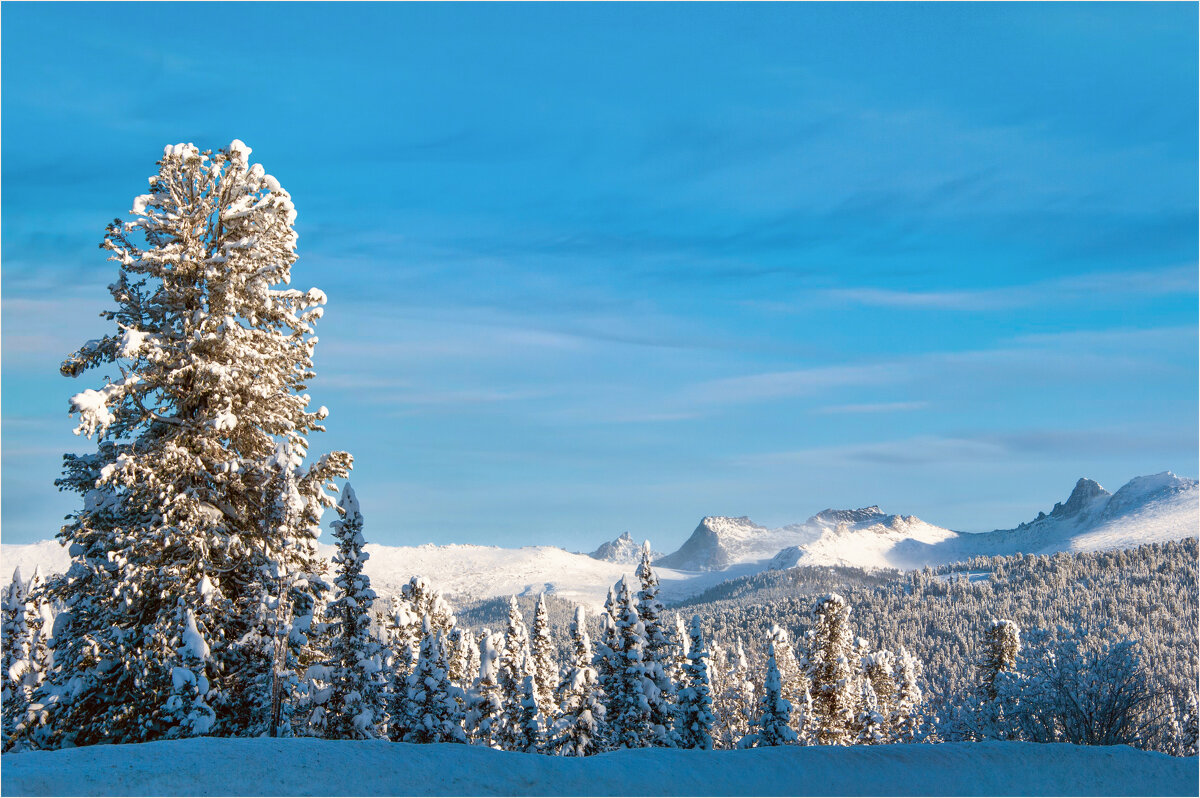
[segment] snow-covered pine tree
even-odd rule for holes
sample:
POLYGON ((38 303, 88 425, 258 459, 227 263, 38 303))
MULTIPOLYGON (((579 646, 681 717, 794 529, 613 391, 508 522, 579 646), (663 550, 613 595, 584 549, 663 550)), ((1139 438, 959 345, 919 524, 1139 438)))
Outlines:
POLYGON ((749 733, 751 724, 757 716, 758 701, 758 692, 754 679, 754 673, 745 649, 744 641, 739 637, 734 653, 733 666, 728 684, 730 688, 728 702, 733 716, 730 722, 734 735, 733 747, 736 747, 736 742, 749 733))
POLYGON ((818 602, 813 611, 813 627, 808 634, 807 657, 808 676, 811 683, 816 743, 824 745, 848 745, 854 743, 850 731, 856 720, 855 710, 859 695, 853 692, 855 671, 852 663, 854 639, 850 625, 850 606, 839 594, 829 594, 818 602))
POLYGON ((407 700, 405 704, 407 715, 401 720, 405 731, 403 742, 423 744, 447 742, 466 743, 459 703, 456 697, 458 690, 449 680, 444 637, 440 631, 434 631, 426 620, 419 650, 418 661, 407 679, 407 700))
POLYGON ((545 753, 545 743, 544 720, 537 703, 535 679, 533 673, 525 676, 521 684, 520 703, 520 711, 511 750, 527 753, 545 753))
POLYGON ((1020 650, 1019 628, 1014 621, 1006 619, 993 619, 986 629, 983 650, 979 663, 980 683, 983 689, 983 695, 988 702, 997 700, 996 679, 1000 672, 1010 670, 1015 667, 1020 650))
POLYGON ((505 750, 523 750, 523 731, 521 726, 522 704, 524 699, 523 684, 526 676, 533 676, 535 672, 528 631, 515 598, 511 596, 507 626, 500 658, 497 678, 503 709, 496 738, 505 750))
POLYGON ((376 595, 363 569, 369 554, 364 551, 363 520, 358 501, 351 485, 346 482, 338 506, 340 517, 331 524, 339 549, 332 559, 337 573, 334 579, 335 594, 326 611, 332 635, 328 665, 332 670, 324 734, 329 739, 372 739, 382 737, 385 726, 385 699, 386 687, 382 647, 371 630, 371 611, 376 595))
POLYGON ((662 602, 658 599, 659 583, 651 564, 651 550, 649 541, 645 541, 642 548, 640 562, 635 574, 640 582, 640 589, 637 595, 637 612, 645 630, 645 648, 643 654, 643 668, 656 689, 646 695, 650 705, 650 722, 653 734, 651 744, 662 747, 674 747, 678 745, 673 714, 676 687, 669 674, 677 655, 677 647, 670 638, 663 616, 664 610, 662 602))
POLYGON ((2 602, 2 626, 0 630, 0 686, 0 712, 3 736, 0 748, 6 750, 19 721, 24 718, 29 696, 25 688, 25 664, 28 660, 31 648, 31 635, 26 623, 26 601, 25 586, 18 566, 14 572, 10 585, 5 589, 2 602))
POLYGON ((465 725, 472 743, 498 749, 501 745, 500 727, 502 722, 504 709, 500 686, 497 681, 499 669, 500 649, 503 645, 503 635, 484 629, 479 638, 479 675, 469 695, 465 725))
POLYGON ((862 659, 863 681, 869 682, 875 703, 873 710, 880 716, 878 722, 861 713, 870 709, 861 700, 866 694, 860 692, 860 713, 858 726, 861 740, 869 738, 874 743, 892 742, 894 735, 890 722, 895 713, 895 705, 897 697, 897 685, 894 672, 895 656, 890 650, 883 649, 866 654, 862 659), (868 732, 865 724, 872 726, 868 732))
POLYGON ((730 668, 728 652, 715 636, 709 646, 708 668, 712 699, 714 720, 711 732, 715 749, 726 749, 735 747, 740 738, 735 727, 741 716, 732 707, 733 690, 734 686, 732 669, 730 668))
POLYGON ((593 665, 594 654, 586 626, 586 613, 583 607, 578 606, 570 628, 575 663, 567 672, 557 690, 560 701, 560 710, 550 747, 561 756, 586 756, 603 750, 605 709, 600 697, 597 673, 593 665))
POLYGON ((758 707, 759 711, 749 733, 739 743, 740 748, 765 747, 796 743, 797 739, 796 733, 790 726, 790 717, 793 706, 783 696, 780 674, 777 664, 773 641, 768 641, 769 653, 763 687, 758 707))
POLYGON ((682 648, 687 652, 680 688, 677 695, 676 722, 681 747, 708 750, 714 747, 712 732, 714 720, 709 672, 709 659, 698 615, 693 615, 687 642, 682 648))
POLYGON ((593 665, 596 671, 599 699, 605 709, 605 723, 604 734, 600 744, 603 750, 609 750, 612 746, 611 716, 607 714, 610 708, 616 706, 617 697, 620 693, 620 645, 617 631, 615 615, 617 602, 614 590, 610 586, 605 604, 605 612, 600 616, 601 632, 599 640, 595 645, 595 652, 593 656, 593 665))
POLYGON ((555 655, 554 645, 551 638, 549 618, 544 594, 540 594, 537 602, 530 643, 534 673, 535 696, 540 711, 548 726, 553 723, 557 712, 557 703, 554 694, 559 682, 559 670, 555 655))
POLYGON ((446 638, 447 642, 449 669, 450 678, 453 683, 465 691, 471 688, 479 671, 479 651, 476 643, 468 631, 455 627, 446 638))
MULTIPOLYGON (((135 199, 130 222, 113 221, 102 244, 121 271, 110 289, 116 308, 103 314, 116 330, 84 345, 61 365, 67 377, 109 364, 116 378, 72 396, 70 410, 79 415, 78 433, 99 436, 95 453, 65 456, 60 488, 80 494, 83 504, 59 534, 73 557, 67 577, 52 581, 47 593, 64 606, 51 673, 33 700, 41 708, 26 735, 39 747, 137 741, 189 734, 244 734, 259 721, 238 707, 239 684, 254 680, 271 662, 241 655, 236 644, 255 630, 266 583, 291 573, 319 572, 320 564, 271 522, 277 445, 284 440, 302 461, 307 452, 307 434, 321 429, 325 408, 309 412, 305 383, 312 377, 313 329, 325 294, 276 287, 288 283, 295 255, 294 205, 276 180, 248 160, 250 149, 236 140, 215 155, 184 144, 167 147, 147 193, 135 199), (216 712, 216 722, 183 721, 171 706, 188 680, 182 669, 210 682, 202 701, 216 712), (190 618, 211 654, 201 674, 191 669, 187 658, 204 647, 187 644, 190 618)), ((326 488, 349 471, 351 455, 337 451, 296 472, 296 489, 303 502, 300 537, 318 525, 322 509, 334 503, 326 488)))
POLYGON ((770 641, 773 646, 780 675, 783 698, 789 702, 792 707, 789 724, 797 734, 797 741, 801 744, 808 744, 811 738, 808 708, 811 702, 809 695, 810 686, 807 675, 803 670, 792 646, 790 636, 786 630, 777 624, 772 624, 769 636, 770 641))
POLYGON ((888 724, 892 731, 892 737, 895 742, 906 743, 922 742, 923 712, 923 693, 918 683, 922 670, 922 664, 903 645, 896 661, 896 676, 897 692, 888 724))
POLYGON ((678 643, 674 648, 668 673, 669 679, 679 688, 684 682, 684 670, 688 660, 690 633, 681 614, 676 613, 674 617, 675 632, 674 639, 678 643))
POLYGON ((880 744, 888 741, 885 725, 887 718, 880 710, 880 705, 871 680, 865 678, 860 681, 859 708, 855 726, 857 733, 855 742, 859 744, 880 744))
POLYGON ((428 619, 431 629, 448 637, 455 626, 457 621, 449 604, 429 580, 421 576, 413 576, 401 589, 400 596, 394 597, 386 623, 386 636, 392 652, 395 657, 398 671, 406 675, 416 661, 423 634, 424 622, 428 619))
POLYGON ((1000 694, 1000 682, 1004 681, 1002 674, 1014 674, 1021 651, 1020 631, 1018 625, 1010 619, 992 619, 985 629, 983 645, 977 664, 978 680, 977 689, 970 699, 973 716, 967 716, 961 720, 968 725, 967 735, 972 738, 1007 738, 1011 730, 1005 715, 1005 701, 1000 694))
POLYGON ((650 723, 652 703, 657 690, 644 660, 646 645, 645 629, 638 615, 635 601, 626 580, 622 578, 618 585, 617 608, 620 614, 616 623, 617 643, 615 666, 614 693, 606 697, 606 717, 609 723, 611 745, 617 748, 639 748, 651 745, 658 737, 650 723))

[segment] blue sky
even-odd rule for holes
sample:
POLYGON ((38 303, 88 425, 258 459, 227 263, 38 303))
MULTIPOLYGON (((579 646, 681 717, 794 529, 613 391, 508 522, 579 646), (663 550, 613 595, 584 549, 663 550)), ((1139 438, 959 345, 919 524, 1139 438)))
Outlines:
POLYGON ((588 550, 626 530, 673 550, 705 514, 747 515, 768 526, 801 520, 824 508, 872 505, 966 531, 1013 526, 1064 498, 1080 475, 1114 489, 1132 476, 1166 470, 1197 476, 1197 9, 1194 4, 746 5, 125 4, 4 3, 2 14, 2 527, 6 543, 50 538, 75 500, 54 490, 61 454, 94 445, 72 436, 66 398, 102 377, 61 378, 61 358, 107 328, 98 317, 116 270, 97 248, 106 222, 127 211, 168 142, 215 148, 239 137, 294 196, 301 248, 292 283, 328 292, 311 394, 333 414, 312 450, 349 449, 370 539, 385 543, 554 544, 588 550))

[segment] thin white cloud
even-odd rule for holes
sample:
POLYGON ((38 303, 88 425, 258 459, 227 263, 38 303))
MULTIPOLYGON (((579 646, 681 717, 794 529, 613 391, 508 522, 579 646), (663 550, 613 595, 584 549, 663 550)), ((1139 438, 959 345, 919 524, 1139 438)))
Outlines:
POLYGON ((1068 302, 1093 301, 1099 297, 1117 300, 1131 296, 1152 296, 1198 292, 1197 266, 1189 265, 1148 270, 1092 273, 1067 276, 1020 285, 974 290, 946 291, 924 291, 871 287, 828 288, 817 295, 820 300, 876 307, 965 311, 998 310, 1068 302))
POLYGON ((812 411, 817 414, 827 415, 840 414, 869 414, 914 411, 929 407, 930 403, 926 401, 907 401, 905 402, 870 403, 834 405, 818 408, 812 411))

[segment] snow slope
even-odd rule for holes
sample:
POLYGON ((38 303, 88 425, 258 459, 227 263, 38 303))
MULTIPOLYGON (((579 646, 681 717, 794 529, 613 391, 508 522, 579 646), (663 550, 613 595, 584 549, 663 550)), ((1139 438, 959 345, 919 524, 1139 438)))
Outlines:
POLYGON ((1196 795, 1198 762, 1125 747, 1080 747, 1063 744, 999 743, 825 747, 785 747, 716 752, 670 749, 625 750, 586 758, 551 757, 448 744, 422 746, 373 741, 328 741, 312 739, 203 739, 6 754, 2 758, 4 795, 919 795, 1196 795))
MULTIPOLYGON (((635 581, 636 562, 611 562, 549 546, 507 548, 457 544, 396 547, 370 544, 364 548, 369 557, 364 569, 382 600, 386 603, 415 574, 428 578, 457 606, 475 599, 514 595, 534 595, 544 592, 597 609, 603 606, 608 589, 625 575, 635 581)), ((39 563, 44 572, 63 573, 71 563, 65 548, 55 540, 26 545, 3 544, 0 548, 0 571, 5 581, 17 566, 27 580, 39 563)), ((675 600, 694 595, 728 578, 753 571, 736 569, 726 574, 692 574, 658 568, 663 600, 675 600)), ((328 560, 337 551, 333 545, 320 545, 320 550, 328 560)))

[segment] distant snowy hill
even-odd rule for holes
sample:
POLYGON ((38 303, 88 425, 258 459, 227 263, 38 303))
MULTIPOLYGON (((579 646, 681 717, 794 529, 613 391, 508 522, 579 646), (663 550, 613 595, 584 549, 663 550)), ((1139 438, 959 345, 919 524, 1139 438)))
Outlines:
POLYGON ((782 548, 809 542, 815 538, 814 531, 800 525, 771 530, 758 525, 746 517, 709 516, 702 519, 699 525, 679 550, 656 561, 659 566, 692 571, 720 571, 734 564, 753 562, 769 558, 782 548))
MULTIPOLYGON (((628 532, 624 532, 616 539, 606 542, 589 555, 594 559, 603 560, 611 562, 637 565, 641 560, 643 544, 636 543, 628 532)), ((651 550, 651 560, 656 560, 662 557, 662 553, 651 550)))
POLYGON ((4 795, 788 795, 1195 795, 1197 760, 1119 746, 1104 747, 1004 742, 861 746, 786 746, 726 751, 649 748, 617 751, 584 758, 505 752, 477 746, 447 744, 415 745, 377 741, 257 738, 251 739, 196 739, 3 754, 4 795))
MULTIPOLYGON (((1196 481, 1166 473, 1135 478, 1112 495, 1092 480, 1080 479, 1066 501, 1017 528, 983 533, 962 533, 932 525, 913 516, 891 515, 874 506, 851 510, 825 510, 801 523, 770 530, 744 517, 706 516, 679 550, 655 560, 665 602, 690 598, 724 581, 770 569, 783 569, 801 565, 840 565, 910 569, 959 561, 974 556, 1122 548, 1198 535, 1200 528, 1200 491, 1196 481)), ((379 594, 386 600, 413 575, 427 576, 455 602, 509 595, 553 593, 566 600, 600 607, 609 587, 624 575, 632 577, 639 548, 627 533, 587 555, 548 546, 509 548, 468 545, 366 546, 371 557, 365 568, 379 594)), ((64 572, 70 560, 56 541, 43 541, 31 545, 0 545, 0 565, 5 579, 17 565, 28 579, 37 563, 47 572, 64 572)), ((326 556, 332 556, 333 546, 321 546, 326 556)))
POLYGON ((844 565, 871 568, 887 567, 905 570, 954 562, 974 556, 1122 548, 1198 535, 1200 528, 1200 492, 1195 481, 1166 472, 1134 479, 1112 495, 1091 479, 1080 479, 1065 502, 1014 529, 980 533, 961 533, 933 525, 913 516, 889 515, 876 506, 851 510, 825 510, 802 523, 775 529, 763 528, 747 518, 706 517, 679 550, 656 561, 658 565, 692 571, 720 571, 759 562, 764 569, 782 569, 798 566, 844 565))

